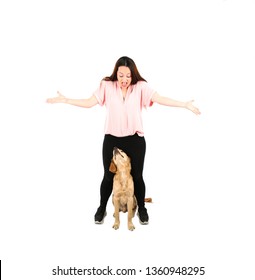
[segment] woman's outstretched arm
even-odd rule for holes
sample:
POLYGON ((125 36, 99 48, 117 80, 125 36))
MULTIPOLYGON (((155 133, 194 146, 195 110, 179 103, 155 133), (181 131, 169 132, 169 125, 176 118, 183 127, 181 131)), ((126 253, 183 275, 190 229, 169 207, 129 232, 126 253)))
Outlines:
POLYGON ((98 104, 98 102, 94 94, 90 98, 84 99, 71 99, 67 98, 59 92, 57 92, 58 96, 51 98, 49 98, 45 101, 48 103, 54 104, 55 103, 63 103, 72 105, 86 108, 90 108, 98 104))
POLYGON ((175 107, 179 107, 187 109, 191 111, 197 115, 201 114, 200 113, 199 109, 192 104, 195 101, 193 100, 185 102, 179 101, 166 97, 162 96, 157 93, 154 93, 152 97, 152 102, 159 103, 157 104, 168 106, 175 107))

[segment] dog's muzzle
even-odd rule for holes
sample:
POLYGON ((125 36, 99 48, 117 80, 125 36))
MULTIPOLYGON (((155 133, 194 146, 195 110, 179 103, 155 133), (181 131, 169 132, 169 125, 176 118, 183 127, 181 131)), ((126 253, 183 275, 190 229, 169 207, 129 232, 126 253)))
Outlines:
POLYGON ((124 156, 122 155, 117 147, 114 147, 113 150, 113 155, 115 156, 119 154, 120 155, 124 158, 124 156))

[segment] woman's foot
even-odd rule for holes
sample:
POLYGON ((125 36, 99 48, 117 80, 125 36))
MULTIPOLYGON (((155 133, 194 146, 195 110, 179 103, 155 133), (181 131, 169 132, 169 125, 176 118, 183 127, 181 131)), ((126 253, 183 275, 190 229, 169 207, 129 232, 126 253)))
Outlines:
POLYGON ((143 225, 147 225, 149 222, 149 217, 147 211, 148 210, 144 207, 141 207, 138 209, 138 213, 137 214, 141 224, 143 225))
POLYGON ((106 212, 106 208, 102 206, 100 206, 97 210, 97 212, 96 212, 94 217, 96 225, 97 224, 102 224, 104 221, 104 219, 107 213, 106 212))

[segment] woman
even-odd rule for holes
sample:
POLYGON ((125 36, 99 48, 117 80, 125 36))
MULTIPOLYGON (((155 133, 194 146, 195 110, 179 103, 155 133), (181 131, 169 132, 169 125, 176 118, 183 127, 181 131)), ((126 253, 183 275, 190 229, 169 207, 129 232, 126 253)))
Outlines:
POLYGON ((105 126, 105 135, 103 143, 103 155, 104 175, 100 189, 100 205, 97 210, 95 216, 95 223, 101 224, 106 214, 106 205, 112 191, 113 178, 114 174, 109 171, 109 168, 112 157, 113 149, 115 146, 126 152, 131 159, 132 168, 131 173, 133 177, 135 190, 135 194, 138 204, 138 215, 139 219, 142 224, 148 224, 149 219, 147 211, 144 204, 145 192, 145 184, 143 178, 143 170, 146 146, 144 135, 141 113, 143 107, 148 107, 155 103, 162 105, 169 106, 186 108, 197 115, 200 114, 199 109, 192 105, 192 101, 184 102, 178 101, 159 95, 156 91, 149 87, 146 81, 140 74, 135 63, 131 58, 125 56, 118 59, 116 63, 112 74, 101 81, 100 86, 89 99, 69 99, 58 92, 57 97, 47 99, 47 103, 63 103, 88 108, 98 105, 105 105, 107 110, 105 126))

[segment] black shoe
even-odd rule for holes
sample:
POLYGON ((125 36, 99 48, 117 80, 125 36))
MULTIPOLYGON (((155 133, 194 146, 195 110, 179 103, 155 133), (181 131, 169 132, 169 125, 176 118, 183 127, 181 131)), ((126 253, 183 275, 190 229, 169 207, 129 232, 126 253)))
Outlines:
POLYGON ((106 212, 106 211, 105 207, 100 206, 97 210, 97 211, 94 217, 96 225, 97 224, 102 224, 104 221, 104 219, 107 213, 106 212))
POLYGON ((144 207, 140 208, 138 210, 137 216, 138 214, 139 219, 141 224, 146 225, 149 223, 149 219, 147 211, 148 210, 144 207))

